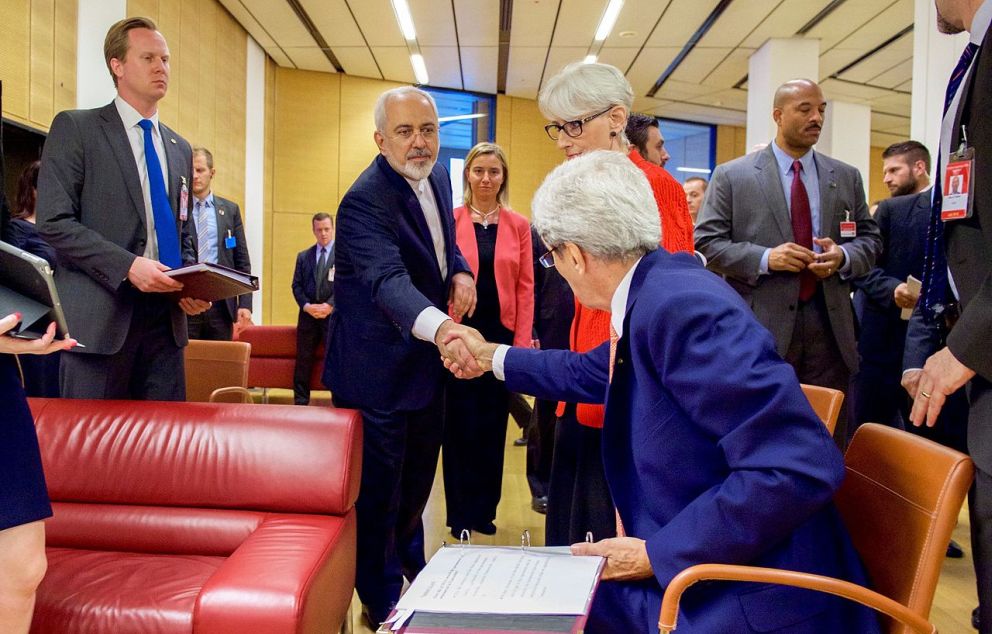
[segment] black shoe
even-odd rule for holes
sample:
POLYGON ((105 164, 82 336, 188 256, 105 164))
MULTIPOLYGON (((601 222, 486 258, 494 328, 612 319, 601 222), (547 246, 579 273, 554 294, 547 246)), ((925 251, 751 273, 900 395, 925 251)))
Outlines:
POLYGON ((537 497, 533 497, 531 506, 532 510, 538 513, 543 514, 547 514, 547 507, 548 501, 547 496, 541 496, 537 497))
POLYGON ((490 536, 496 534, 497 528, 493 522, 487 522, 487 523, 474 527, 474 530, 484 535, 490 536))
POLYGON ((513 441, 513 445, 517 447, 524 446, 526 446, 528 443, 526 436, 520 436, 522 437, 516 439, 513 441))
POLYGON ((976 607, 973 611, 971 617, 971 623, 974 629, 979 630, 980 628, 980 624, 979 607, 976 607))
POLYGON ((365 624, 372 632, 375 632, 379 627, 389 616, 391 609, 384 610, 371 608, 369 605, 362 605, 362 617, 365 624))
POLYGON ((946 553, 946 557, 950 558, 959 559, 964 557, 964 553, 961 547, 958 543, 951 539, 947 548, 946 553))

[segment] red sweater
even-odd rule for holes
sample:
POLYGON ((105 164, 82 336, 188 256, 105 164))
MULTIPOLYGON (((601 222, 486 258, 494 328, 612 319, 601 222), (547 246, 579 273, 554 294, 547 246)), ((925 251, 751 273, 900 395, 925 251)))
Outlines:
MULTIPOLYGON (((659 212, 662 229, 662 247, 671 252, 680 251, 694 252, 693 229, 683 188, 670 174, 662 168, 643 159, 636 149, 632 149, 629 154, 631 161, 644 172, 652 188, 659 212)), ((585 307, 576 300, 574 317, 570 335, 570 349, 577 352, 585 352, 598 346, 609 339, 610 313, 585 307)), ((578 423, 591 427, 602 428, 605 409, 600 405, 579 403, 575 406, 578 423)), ((557 412, 560 417, 564 412, 564 403, 559 403, 557 412)))

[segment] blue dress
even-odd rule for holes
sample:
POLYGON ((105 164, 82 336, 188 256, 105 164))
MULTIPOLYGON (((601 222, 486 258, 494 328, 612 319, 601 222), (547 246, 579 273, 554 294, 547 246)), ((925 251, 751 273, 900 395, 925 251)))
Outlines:
POLYGON ((52 511, 48 496, 37 437, 32 417, 20 381, 15 359, 12 355, 0 354, 0 441, 0 525, 1 530, 51 517, 52 511))

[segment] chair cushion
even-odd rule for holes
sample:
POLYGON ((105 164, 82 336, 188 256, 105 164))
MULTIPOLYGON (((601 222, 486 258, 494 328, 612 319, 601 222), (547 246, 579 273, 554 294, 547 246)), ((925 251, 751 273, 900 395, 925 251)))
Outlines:
POLYGON ((193 608, 201 588, 224 561, 225 557, 160 555, 54 548, 48 548, 48 572, 38 591, 36 608, 31 632, 35 634, 82 632, 114 632, 118 634, 191 632, 193 625, 193 608))

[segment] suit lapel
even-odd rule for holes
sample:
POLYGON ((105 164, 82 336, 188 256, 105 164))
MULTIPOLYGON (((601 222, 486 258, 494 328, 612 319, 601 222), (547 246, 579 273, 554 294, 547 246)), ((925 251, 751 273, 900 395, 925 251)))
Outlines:
POLYGON ((182 186, 187 177, 186 168, 175 138, 175 134, 164 125, 160 123, 159 128, 165 150, 166 158, 169 174, 169 198, 175 215, 178 221, 182 211, 180 207, 182 186))
POLYGON ((755 162, 756 177, 760 188, 763 192, 767 203, 767 207, 774 216, 782 235, 782 239, 788 241, 794 240, 791 217, 789 213, 789 207, 784 195, 778 164, 770 146, 761 151, 755 162))
POLYGON ((617 343, 616 356, 614 363, 613 379, 607 391, 606 405, 608 402, 615 386, 619 385, 619 366, 625 365, 629 368, 630 344, 630 326, 632 311, 636 303, 642 287, 648 274, 661 257, 667 256, 660 249, 644 256, 638 264, 631 279, 631 283, 629 288, 624 316, 623 333, 617 343))
POLYGON ((140 178, 134 155, 121 119, 113 102, 101 110, 102 126, 114 154, 120 166, 129 195, 142 224, 147 230, 144 197, 141 189, 140 178))
MULTIPOLYGON (((434 250, 433 243, 423 210, 416 193, 404 177, 393 170, 386 159, 380 154, 375 159, 379 168, 394 188, 403 201, 403 210, 416 228, 423 245, 431 256, 440 278, 440 272, 434 250)), ((441 221, 443 227, 445 222, 436 193, 435 200, 439 206, 438 213, 442 216, 441 221)))
POLYGON ((819 208, 820 224, 818 236, 823 237, 831 237, 831 231, 834 224, 834 211, 837 197, 836 192, 837 186, 834 167, 831 160, 815 152, 813 157, 816 164, 819 184, 820 200, 819 208))
POLYGON ((453 210, 446 204, 447 198, 442 196, 443 188, 448 185, 445 178, 442 178, 442 174, 447 174, 443 170, 439 172, 435 168, 428 179, 432 188, 443 231, 443 238, 445 242, 445 258, 449 276, 453 265, 455 252, 454 227, 454 219, 453 210))

